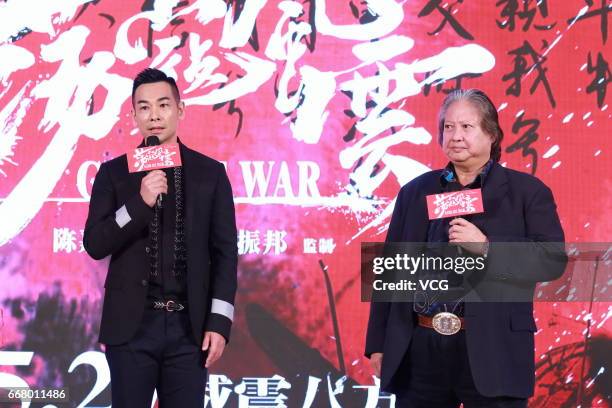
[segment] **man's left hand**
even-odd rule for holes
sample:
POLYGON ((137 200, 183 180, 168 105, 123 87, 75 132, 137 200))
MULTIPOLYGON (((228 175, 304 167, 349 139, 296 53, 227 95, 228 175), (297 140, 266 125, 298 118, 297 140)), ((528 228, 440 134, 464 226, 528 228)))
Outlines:
POLYGON ((487 237, 473 224, 463 218, 455 218, 450 221, 449 236, 449 243, 455 243, 472 253, 483 255, 486 247, 485 243, 488 241, 487 237))
POLYGON ((206 369, 211 367, 221 356, 224 350, 226 343, 226 339, 220 334, 212 331, 208 331, 204 333, 204 338, 202 346, 202 351, 208 351, 208 355, 205 364, 206 369))

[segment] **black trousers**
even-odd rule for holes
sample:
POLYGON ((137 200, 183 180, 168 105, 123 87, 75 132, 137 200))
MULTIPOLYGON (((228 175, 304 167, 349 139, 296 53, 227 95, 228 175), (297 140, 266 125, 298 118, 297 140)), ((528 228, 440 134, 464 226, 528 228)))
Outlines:
POLYGON ((429 328, 418 326, 413 333, 411 345, 393 380, 396 388, 406 390, 396 394, 396 408, 458 408, 462 402, 465 408, 527 408, 527 399, 507 397, 487 397, 480 394, 476 388, 473 379, 468 358, 464 330, 452 336, 442 335, 429 328))
POLYGON ((203 406, 207 372, 204 366, 205 354, 193 338, 188 313, 147 309, 144 313, 143 320, 135 336, 129 342, 119 345, 106 345, 106 358, 110 369, 112 402, 112 408, 150 408, 154 391, 157 389, 159 408, 186 408, 203 406))

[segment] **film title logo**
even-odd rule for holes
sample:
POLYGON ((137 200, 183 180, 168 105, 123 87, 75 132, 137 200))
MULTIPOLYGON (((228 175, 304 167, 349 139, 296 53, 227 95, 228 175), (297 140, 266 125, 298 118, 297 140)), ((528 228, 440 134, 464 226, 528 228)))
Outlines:
POLYGON ((428 195, 426 198, 428 210, 429 220, 450 217, 455 217, 463 215, 479 213, 484 212, 481 189, 472 189, 448 193, 428 195))
POLYGON ((135 149, 132 153, 127 155, 128 161, 129 171, 132 172, 149 171, 159 169, 181 166, 180 150, 177 143, 173 143, 171 144, 167 144, 155 146, 139 148, 135 149))

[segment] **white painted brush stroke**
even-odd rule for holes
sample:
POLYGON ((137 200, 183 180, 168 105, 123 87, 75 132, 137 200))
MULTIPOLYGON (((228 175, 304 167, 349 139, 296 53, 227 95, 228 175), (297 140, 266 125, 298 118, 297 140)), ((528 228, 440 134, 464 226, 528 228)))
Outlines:
POLYGON ((239 18, 234 23, 234 16, 233 9, 230 5, 225 15, 222 36, 218 46, 229 49, 241 47, 247 44, 253 30, 258 15, 266 4, 268 0, 250 0, 245 2, 239 18))
POLYGON ((315 0, 315 23, 318 34, 332 36, 339 39, 365 41, 382 38, 395 30, 401 24, 404 19, 403 2, 397 2, 393 0, 367 0, 366 3, 370 14, 377 16, 375 20, 366 24, 334 25, 326 13, 326 0, 315 0))
POLYGON ((42 135, 58 128, 42 154, 4 200, 0 206, 0 246, 6 243, 22 231, 39 211, 63 174, 75 151, 77 142, 81 134, 98 141, 107 135, 118 120, 122 104, 130 95, 131 80, 107 72, 115 62, 115 56, 108 52, 95 52, 87 66, 81 66, 79 57, 90 31, 86 26, 75 26, 59 36, 55 42, 42 47, 40 56, 43 61, 52 63, 61 62, 56 74, 49 79, 41 82, 32 90, 31 95, 35 100, 47 100, 44 115, 38 126, 42 135), (98 86, 104 87, 108 93, 101 109, 93 114, 88 114, 90 97, 98 86))
POLYGON ((17 71, 29 68, 35 63, 35 58, 33 54, 25 48, 11 44, 0 45, 0 81, 4 85, 8 85, 8 80, 11 74, 17 71))
POLYGON ((392 35, 378 41, 361 43, 353 46, 352 51, 355 56, 363 62, 368 64, 380 61, 387 61, 409 51, 414 45, 414 40, 406 36, 398 35, 392 35))
POLYGON ((31 104, 31 100, 24 97, 26 89, 30 86, 31 81, 28 81, 21 89, 0 111, 0 174, 6 177, 7 173, 2 168, 6 162, 16 166, 17 164, 13 159, 14 153, 14 149, 21 138, 17 133, 22 123, 27 111, 31 104))

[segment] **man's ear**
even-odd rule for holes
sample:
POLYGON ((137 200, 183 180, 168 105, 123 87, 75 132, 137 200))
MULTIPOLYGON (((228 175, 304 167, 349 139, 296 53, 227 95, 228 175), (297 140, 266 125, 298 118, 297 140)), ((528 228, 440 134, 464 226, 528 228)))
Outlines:
POLYGON ((185 104, 182 100, 178 102, 178 111, 179 115, 178 116, 180 120, 184 119, 185 115, 185 104))

